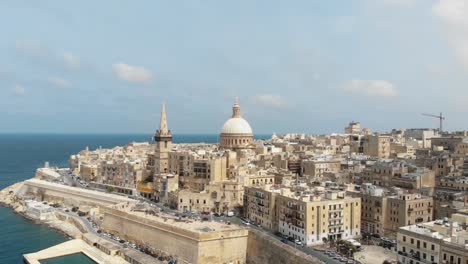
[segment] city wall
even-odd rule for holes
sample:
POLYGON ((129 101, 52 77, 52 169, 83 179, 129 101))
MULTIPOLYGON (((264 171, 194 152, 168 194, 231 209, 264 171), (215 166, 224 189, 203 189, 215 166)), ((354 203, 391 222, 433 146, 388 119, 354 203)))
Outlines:
POLYGON ((254 229, 250 229, 249 234, 247 248, 247 264, 261 264, 265 263, 274 264, 282 264, 286 263, 291 264, 303 264, 307 263, 314 264, 318 264, 323 263, 318 259, 306 254, 287 245, 265 233, 254 229))
POLYGON ((120 203, 127 202, 131 203, 136 201, 131 199, 117 195, 110 194, 63 185, 36 179, 29 179, 31 180, 26 180, 21 188, 18 192, 18 196, 23 197, 33 196, 39 200, 45 200, 51 202, 59 202, 67 205, 76 206, 88 205, 91 206, 103 207, 120 203))
POLYGON ((105 230, 112 233, 117 233, 122 237, 128 240, 141 243, 155 250, 159 250, 163 252, 177 257, 187 262, 192 263, 246 263, 246 256, 248 231, 244 229, 237 229, 225 231, 221 231, 199 232, 180 228, 173 225, 158 222, 115 209, 111 208, 104 208, 104 221, 102 227, 105 230))

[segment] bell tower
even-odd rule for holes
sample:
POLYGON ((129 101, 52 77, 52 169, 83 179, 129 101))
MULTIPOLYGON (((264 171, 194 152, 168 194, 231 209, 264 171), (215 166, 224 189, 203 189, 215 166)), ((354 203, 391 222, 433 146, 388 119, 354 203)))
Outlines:
POLYGON ((156 132, 154 137, 155 141, 155 174, 167 173, 168 169, 168 163, 169 153, 172 148, 172 135, 170 130, 168 130, 166 112, 165 103, 163 103, 161 113, 160 124, 159 128, 156 132))

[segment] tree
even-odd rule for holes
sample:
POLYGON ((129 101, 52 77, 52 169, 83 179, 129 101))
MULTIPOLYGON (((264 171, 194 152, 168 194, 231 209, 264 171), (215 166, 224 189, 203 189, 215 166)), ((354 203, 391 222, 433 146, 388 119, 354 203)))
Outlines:
POLYGON ((115 191, 114 187, 110 186, 107 187, 107 192, 111 193, 115 191))

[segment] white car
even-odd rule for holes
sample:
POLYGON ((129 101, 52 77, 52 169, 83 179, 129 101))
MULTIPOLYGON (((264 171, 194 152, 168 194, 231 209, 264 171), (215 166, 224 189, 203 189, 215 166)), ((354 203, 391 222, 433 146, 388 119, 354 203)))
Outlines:
POLYGON ((297 245, 302 245, 302 242, 300 240, 296 239, 295 238, 294 243, 297 245))

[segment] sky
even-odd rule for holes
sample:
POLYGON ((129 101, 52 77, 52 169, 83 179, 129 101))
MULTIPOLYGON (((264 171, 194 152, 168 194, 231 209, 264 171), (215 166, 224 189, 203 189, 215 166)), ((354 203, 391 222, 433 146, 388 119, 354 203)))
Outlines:
POLYGON ((369 0, 221 1, 217 0, 157 1, 99 1, 3 0, 0 4, 0 133, 152 133, 157 129, 162 102, 166 103, 169 127, 175 134, 200 133, 218 133, 226 119, 230 117, 234 98, 238 96, 242 112, 256 134, 295 132, 315 134, 341 132, 350 121, 360 121, 362 126, 377 131, 405 128, 438 127, 438 120, 420 115, 426 113, 446 115, 445 127, 450 130, 464 130, 468 127, 468 2, 464 0, 369 0))

